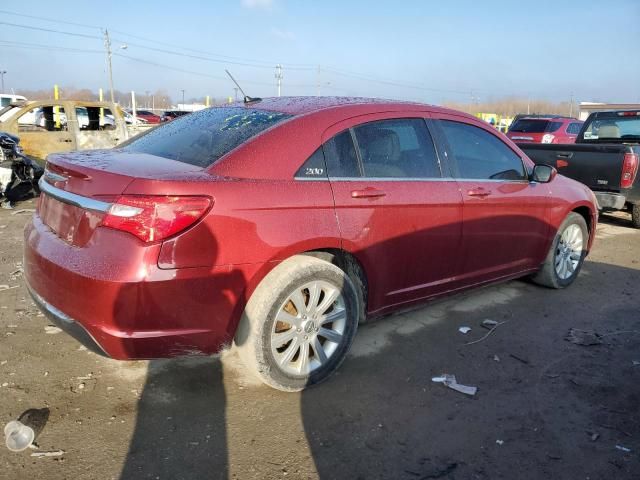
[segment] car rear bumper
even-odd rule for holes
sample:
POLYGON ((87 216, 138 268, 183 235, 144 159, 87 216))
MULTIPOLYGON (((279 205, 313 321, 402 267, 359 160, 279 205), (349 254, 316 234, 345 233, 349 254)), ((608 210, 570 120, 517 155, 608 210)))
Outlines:
POLYGON ((623 195, 618 193, 598 192, 594 192, 596 198, 598 203, 598 210, 620 210, 624 209, 626 202, 626 197, 623 195))
POLYGON ((245 280, 259 269, 261 265, 228 266, 166 270, 157 267, 160 244, 146 246, 128 234, 105 228, 96 229, 93 240, 83 248, 70 246, 55 234, 35 215, 25 228, 24 275, 30 291, 39 308, 57 325, 92 350, 115 359, 151 359, 193 354, 213 354, 231 342, 244 305, 245 280))

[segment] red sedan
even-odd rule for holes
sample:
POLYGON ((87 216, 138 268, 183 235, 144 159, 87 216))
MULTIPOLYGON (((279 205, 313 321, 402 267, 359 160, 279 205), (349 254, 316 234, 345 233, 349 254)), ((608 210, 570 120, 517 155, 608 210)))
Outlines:
POLYGON ((552 166, 534 165, 509 139, 470 115, 427 105, 362 99, 310 98, 273 98, 202 110, 136 137, 118 149, 50 155, 37 211, 25 230, 25 277, 36 304, 55 322, 93 350, 119 360, 215 353, 233 341, 250 369, 271 386, 288 391, 298 390, 327 378, 345 358, 360 321, 446 294, 490 283, 530 275, 541 285, 559 289, 573 283, 593 242, 598 213, 593 194, 585 186, 556 174, 552 166))

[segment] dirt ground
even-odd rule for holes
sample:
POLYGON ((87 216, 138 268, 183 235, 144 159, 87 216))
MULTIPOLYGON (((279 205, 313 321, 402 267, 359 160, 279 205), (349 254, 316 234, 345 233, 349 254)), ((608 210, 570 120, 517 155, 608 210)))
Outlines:
MULTIPOLYGON (((31 303, 21 279, 22 229, 30 214, 1 210, 0 215, 0 286, 0 311, 0 422, 3 426, 29 408, 50 407, 50 419, 36 442, 41 451, 65 451, 60 457, 31 457, 37 449, 14 454, 0 444, 0 477, 10 479, 268 479, 272 478, 373 479, 628 479, 640 477, 640 231, 631 229, 627 219, 608 217, 599 225, 596 245, 575 285, 564 291, 547 290, 521 280, 493 286, 435 303, 410 313, 392 316, 361 327, 350 355, 337 375, 322 385, 299 394, 284 394, 262 385, 246 375, 233 351, 216 358, 123 363, 92 355, 64 333, 57 333, 31 303), (479 387, 472 398, 430 381, 441 373, 454 373, 460 383, 479 387), (570 328, 594 330, 601 335, 601 345, 581 346, 564 340, 570 328), (485 318, 504 323, 482 342, 466 345, 489 332, 479 325, 485 318), (458 332, 460 325, 473 329, 465 335, 458 332)), ((34 208, 34 202, 24 202, 19 208, 34 208)))

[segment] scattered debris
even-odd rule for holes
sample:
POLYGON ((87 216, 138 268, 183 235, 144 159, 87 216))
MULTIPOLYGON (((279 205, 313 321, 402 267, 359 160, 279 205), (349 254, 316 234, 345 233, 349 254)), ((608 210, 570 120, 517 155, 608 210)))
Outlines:
POLYGON ((467 326, 463 326, 459 328, 458 331, 463 334, 467 334, 470 330, 471 332, 471 328, 467 326))
POLYGON ((617 445, 614 447, 618 450, 622 451, 626 453, 630 453, 631 451, 631 449, 621 445, 617 445))
POLYGON ((487 319, 482 321, 481 326, 490 330, 491 330, 497 326, 498 324, 498 322, 493 320, 487 319))
POLYGON ((50 411, 47 407, 40 409, 29 409, 22 413, 18 419, 10 422, 6 425, 4 430, 5 436, 5 442, 8 449, 14 452, 22 451, 30 447, 37 437, 42 431, 48 420, 50 411))
POLYGON ((500 357, 498 355, 494 355, 493 358, 494 361, 499 362, 500 362, 500 357))
POLYGON ((632 362, 633 366, 640 366, 640 360, 633 360, 632 362))
POLYGON ((0 291, 14 289, 19 287, 19 285, 10 286, 5 284, 1 285, 0 286, 0 291))
POLYGON ((17 210, 11 213, 11 215, 16 215, 24 213, 31 213, 35 212, 35 209, 27 208, 25 209, 23 209, 17 210))
POLYGON ((549 459, 554 460, 561 460, 562 458, 561 456, 553 454, 549 454, 548 452, 547 456, 549 459))
POLYGON ((523 358, 517 356, 511 353, 510 352, 509 356, 524 364, 528 365, 530 362, 527 360, 523 358))
POLYGON ((44 327, 45 331, 45 333, 50 334, 57 334, 63 332, 61 331, 63 330, 58 327, 50 325, 48 325, 44 327))
POLYGON ((594 331, 588 330, 583 330, 571 328, 565 338, 568 341, 575 344, 585 346, 590 346, 602 344, 601 336, 594 331))
POLYGON ((591 433, 590 436, 590 440, 593 442, 597 441, 600 436, 600 434, 598 433, 591 433))
POLYGON ((497 441, 496 439, 496 444, 500 445, 501 447, 504 443, 504 441, 499 439, 497 441))
POLYGON ((31 453, 31 457, 54 457, 61 456, 65 454, 65 451, 61 450, 57 450, 53 451, 45 451, 35 452, 31 453))
POLYGON ((489 328, 489 332, 485 335, 479 339, 471 342, 466 343, 465 345, 470 345, 475 344, 481 342, 491 335, 499 326, 505 324, 510 320, 508 320, 501 322, 496 322, 492 320, 483 320, 482 324, 485 328, 489 328))
POLYGON ((457 383, 456 376, 449 374, 442 374, 441 376, 432 378, 432 381, 436 383, 442 383, 446 386, 461 393, 472 396, 476 394, 478 388, 473 386, 468 386, 457 383))

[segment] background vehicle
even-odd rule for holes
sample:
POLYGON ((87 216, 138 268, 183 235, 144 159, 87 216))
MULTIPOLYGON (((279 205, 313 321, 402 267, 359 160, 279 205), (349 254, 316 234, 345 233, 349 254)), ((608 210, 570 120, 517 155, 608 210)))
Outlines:
POLYGON ((634 110, 592 113, 587 119, 577 137, 575 144, 558 146, 547 145, 519 144, 520 148, 535 162, 555 166, 561 174, 585 184, 594 191, 600 209, 605 211, 620 210, 628 210, 631 214, 634 227, 640 228, 640 178, 638 174, 640 149, 640 111, 634 110))
POLYGON ((165 111, 160 118, 160 122, 165 122, 170 121, 181 116, 186 115, 193 112, 188 111, 172 110, 168 110, 170 111, 165 111))
POLYGON ((110 151, 49 156, 37 213, 25 230, 25 278, 36 302, 49 317, 93 349, 119 359, 146 358, 215 352, 233 340, 249 368, 265 382, 284 391, 299 390, 327 378, 343 361, 361 320, 411 306, 427 299, 500 280, 533 274, 539 284, 560 289, 573 283, 593 240, 597 216, 593 194, 585 186, 558 175, 549 165, 536 166, 504 136, 473 116, 427 105, 326 97, 279 98, 203 110, 161 126, 110 151))
POLYGON ((26 102, 26 97, 19 95, 4 94, 0 94, 0 108, 3 108, 17 102, 26 102))
POLYGON ((19 136, 24 153, 31 158, 43 161, 48 154, 65 151, 113 147, 129 137, 124 120, 115 105, 105 102, 92 102, 65 100, 45 100, 28 102, 21 106, 7 107, 0 112, 0 130, 19 136))
MULTIPOLYGON (((157 124, 161 122, 161 117, 148 110, 136 110, 136 118, 141 119, 150 124, 157 124)), ((128 111, 127 113, 132 116, 132 111, 128 111)))
POLYGON ((3 208, 11 208, 15 202, 39 195, 39 190, 38 183, 43 173, 43 168, 23 154, 19 145, 19 138, 5 132, 0 132, 0 202, 3 208), (9 172, 8 179, 6 173, 7 169, 9 172))
POLYGON ((507 135, 511 140, 520 143, 542 143, 565 144, 574 142, 582 126, 583 122, 574 118, 551 116, 547 117, 536 115, 538 116, 526 116, 515 119, 509 128, 507 135))

